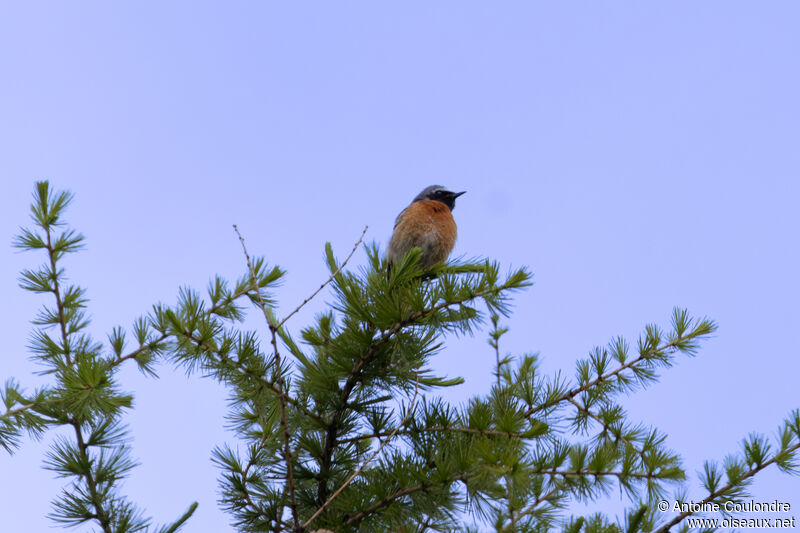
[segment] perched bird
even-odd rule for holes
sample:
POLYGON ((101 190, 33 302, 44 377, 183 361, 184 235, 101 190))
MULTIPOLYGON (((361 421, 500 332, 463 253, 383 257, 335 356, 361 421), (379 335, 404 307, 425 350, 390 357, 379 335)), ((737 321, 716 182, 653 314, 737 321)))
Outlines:
POLYGON ((419 247, 422 253, 419 268, 426 269, 447 259, 454 246, 457 235, 457 226, 451 213, 454 208, 456 199, 467 191, 455 193, 441 186, 433 185, 426 188, 414 198, 411 204, 400 213, 396 220, 387 255, 389 271, 392 265, 401 261, 405 254, 415 247, 419 247))

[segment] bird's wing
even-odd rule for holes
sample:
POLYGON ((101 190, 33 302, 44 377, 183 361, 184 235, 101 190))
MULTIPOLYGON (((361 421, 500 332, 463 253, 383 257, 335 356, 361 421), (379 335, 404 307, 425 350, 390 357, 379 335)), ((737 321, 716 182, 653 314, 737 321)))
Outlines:
POLYGON ((407 207, 400 212, 396 218, 393 228, 396 228, 400 220, 401 219, 408 208, 409 207, 407 207))

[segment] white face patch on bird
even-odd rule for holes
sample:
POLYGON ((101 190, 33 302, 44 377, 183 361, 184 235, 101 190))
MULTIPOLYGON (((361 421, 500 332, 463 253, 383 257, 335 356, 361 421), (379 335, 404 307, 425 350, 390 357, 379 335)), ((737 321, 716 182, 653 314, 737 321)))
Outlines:
POLYGON ((452 211, 455 206, 455 199, 465 193, 466 191, 455 193, 442 186, 437 185, 433 185, 426 188, 415 197, 412 203, 418 201, 431 200, 438 201, 444 204, 452 211))

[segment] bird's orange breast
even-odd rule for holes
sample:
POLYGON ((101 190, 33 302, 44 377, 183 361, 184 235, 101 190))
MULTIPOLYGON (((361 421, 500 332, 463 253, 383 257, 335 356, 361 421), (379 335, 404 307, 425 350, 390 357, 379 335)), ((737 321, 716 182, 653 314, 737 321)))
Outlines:
POLYGON ((406 253, 413 247, 419 247, 422 251, 421 267, 426 268, 445 261, 454 247, 457 235, 457 228, 450 209, 443 203, 433 200, 425 200, 412 203, 399 216, 396 223, 389 248, 388 258, 390 263, 399 262, 406 253))

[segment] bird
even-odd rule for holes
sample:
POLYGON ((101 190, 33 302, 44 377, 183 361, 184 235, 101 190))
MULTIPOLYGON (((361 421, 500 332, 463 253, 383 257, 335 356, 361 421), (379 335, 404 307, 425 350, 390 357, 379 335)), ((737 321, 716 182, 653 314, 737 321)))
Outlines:
POLYGON ((451 211, 455 208, 455 200, 467 191, 453 192, 440 185, 432 185, 422 190, 404 210, 397 216, 387 253, 388 268, 387 273, 391 271, 392 265, 400 262, 405 255, 414 247, 419 247, 422 253, 419 268, 427 269, 446 260, 454 247, 457 235, 457 227, 451 211))

